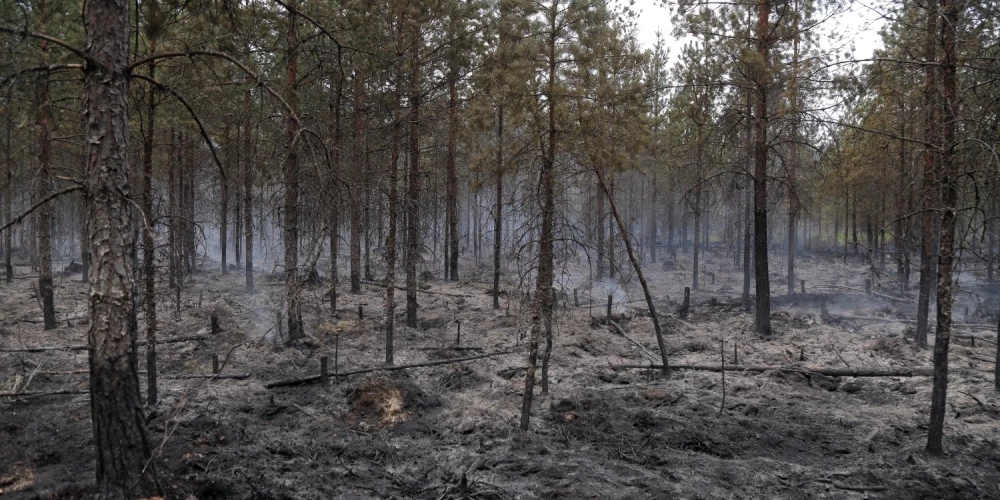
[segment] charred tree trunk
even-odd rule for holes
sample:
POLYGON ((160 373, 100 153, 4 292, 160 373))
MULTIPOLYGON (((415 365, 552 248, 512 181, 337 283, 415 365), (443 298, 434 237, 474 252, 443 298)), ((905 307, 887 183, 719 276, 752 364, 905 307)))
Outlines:
MULTIPOLYGON (((598 193, 597 200, 597 218, 596 222, 597 234, 597 280, 600 281, 604 279, 606 267, 606 261, 605 250, 606 246, 605 235, 605 197, 598 193)), ((602 168, 599 164, 594 168, 598 169, 602 168)))
POLYGON ((331 315, 336 315, 338 303, 339 265, 340 199, 340 187, 337 182, 340 169, 343 133, 341 120, 342 116, 343 88, 345 77, 342 70, 342 49, 338 47, 338 65, 341 69, 341 74, 339 75, 331 111, 333 115, 333 141, 332 148, 330 194, 331 200, 329 230, 330 258, 329 285, 330 307, 331 315))
MULTIPOLYGON (((750 290, 753 273, 752 255, 753 251, 753 190, 749 182, 744 188, 743 266, 743 291, 742 300, 746 311, 752 311, 750 290)), ((746 104, 746 125, 745 129, 746 141, 745 169, 748 175, 751 171, 754 147, 752 98, 752 94, 748 89, 746 104)))
POLYGON ((294 7, 288 13, 286 68, 287 102, 291 107, 290 114, 286 117, 285 144, 286 152, 284 174, 285 189, 284 212, 284 254, 286 289, 286 299, 289 343, 299 340, 305 336, 302 319, 299 293, 301 285, 298 278, 298 230, 299 166, 296 148, 300 125, 298 118, 297 74, 298 70, 298 39, 296 15, 294 7))
POLYGON ((943 60, 941 66, 943 111, 942 135, 941 182, 942 210, 938 264, 937 309, 937 321, 933 356, 934 366, 933 385, 931 399, 931 414, 926 448, 929 453, 939 455, 943 453, 943 427, 946 411, 946 401, 949 347, 951 331, 953 299, 952 285, 953 279, 957 204, 958 200, 958 178, 961 172, 955 155, 958 102, 957 93, 957 30, 956 25, 959 21, 959 0, 940 0, 942 18, 941 37, 943 48, 943 60))
MULTIPOLYGON (((398 176, 400 156, 400 147, 402 128, 402 119, 401 115, 404 78, 402 64, 399 64, 396 77, 393 107, 393 117, 391 147, 391 156, 389 168, 388 205, 389 218, 385 254, 386 265, 385 312, 385 362, 390 365, 394 363, 394 351, 395 289, 397 254, 398 188, 399 181, 398 176)), ((402 9, 398 15, 397 26, 396 50, 397 62, 401 63, 404 56, 404 15, 402 9)))
POLYGON ((922 347, 927 345, 930 296, 933 283, 935 236, 934 210, 937 206, 938 196, 937 188, 938 140, 939 107, 937 101, 937 52, 938 14, 937 7, 930 3, 927 7, 924 55, 925 65, 923 97, 925 111, 924 140, 927 145, 924 152, 924 168, 921 186, 922 191, 921 240, 921 255, 915 343, 922 347))
POLYGON ((696 175, 694 191, 694 201, 692 210, 694 215, 694 239, 693 256, 692 279, 692 290, 699 290, 699 256, 701 245, 701 204, 702 192, 701 179, 703 152, 702 133, 702 127, 701 123, 697 123, 696 164, 696 175))
POLYGON ((252 201, 253 171, 252 173, 253 158, 251 153, 252 149, 252 139, 251 112, 252 92, 248 90, 246 94, 244 104, 245 110, 244 127, 246 155, 244 159, 243 170, 243 207, 245 247, 245 284, 247 292, 254 293, 253 261, 253 236, 252 201))
POLYGON ((407 213, 406 272, 406 326, 411 327, 417 327, 417 269, 419 257, 419 198, 420 186, 419 163, 420 155, 419 132, 420 120, 419 116, 421 95, 420 82, 420 57, 419 53, 421 42, 419 25, 415 31, 411 54, 410 97, 409 163, 407 197, 407 213))
MULTIPOLYGON (((11 223, 14 217, 12 206, 12 201, 14 189, 13 184, 13 172, 14 164, 12 156, 12 148, 11 133, 13 126, 13 120, 5 114, 4 119, 6 126, 5 180, 7 186, 3 197, 4 209, 6 216, 5 223, 11 223)), ((6 284, 11 284, 13 280, 12 249, 12 240, 13 226, 6 231, 3 231, 3 241, 5 278, 6 284)), ((81 209, 81 256, 88 256, 86 230, 86 211, 81 209)), ((83 277, 84 282, 88 279, 86 272, 83 277)))
POLYGON ((503 186, 504 156, 503 152, 504 116, 504 106, 501 102, 497 107, 497 161, 496 184, 496 196, 494 218, 494 248, 493 257, 494 261, 493 288, 493 309, 500 309, 500 265, 502 249, 502 230, 503 186))
MULTIPOLYGON (((51 235, 52 227, 52 207, 50 202, 40 207, 37 230, 39 265, 38 292, 42 303, 44 330, 56 329, 52 267, 51 235)), ((39 163, 37 183, 37 200, 43 200, 50 195, 52 179, 51 145, 52 115, 49 91, 49 71, 39 72, 37 88, 38 142, 39 163)), ((39 5, 41 23, 40 32, 45 33, 45 20, 48 14, 46 1, 42 0, 39 5)), ((43 40, 41 46, 43 64, 48 62, 47 41, 43 40)))
MULTIPOLYGON (((142 172, 143 192, 142 202, 144 219, 141 224, 143 239, 143 308, 146 324, 147 403, 149 407, 154 407, 158 401, 157 384, 156 341, 158 325, 156 312, 155 267, 155 240, 153 204, 152 178, 153 174, 153 152, 155 139, 156 109, 156 86, 150 83, 147 95, 147 121, 143 147, 143 168, 142 172)), ((155 81, 155 61, 149 63, 148 73, 151 81, 155 81)), ((150 52, 156 51, 156 39, 150 41, 150 52)))
POLYGON ((457 137, 458 133, 457 92, 458 68, 452 66, 449 81, 449 94, 448 113, 449 119, 447 165, 447 219, 449 240, 446 244, 450 247, 450 260, 448 264, 448 271, 445 276, 452 281, 458 281, 459 234, 458 213, 458 180, 456 164, 457 137))
POLYGON ((754 183, 754 225, 756 292, 756 332, 760 337, 770 338, 772 334, 770 319, 770 290, 768 264, 767 177, 767 138, 768 116, 767 98, 769 77, 769 53, 771 32, 769 24, 770 0, 759 0, 758 19, 757 47, 762 67, 758 68, 756 96, 756 121, 754 183))
POLYGON ((350 258, 350 269, 351 293, 360 293, 361 267, 361 239, 362 199, 362 172, 365 155, 364 134, 364 111, 365 101, 363 76, 355 76, 354 112, 354 150, 351 179, 350 258))
MULTIPOLYGON (((221 270, 223 275, 228 275, 227 256, 228 228, 229 202, 229 189, 228 176, 223 169, 220 176, 220 227, 219 242, 220 250, 221 270)), ((229 135, 230 129, 227 125, 225 132, 225 140, 227 151, 228 152, 233 150, 229 135)), ((230 159, 227 153, 226 162, 228 166, 230 159)))
POLYGON ((133 498, 161 496, 146 430, 138 378, 135 325, 130 322, 134 305, 133 263, 130 254, 134 244, 132 205, 129 201, 128 156, 128 45, 129 21, 128 4, 123 0, 91 0, 84 12, 88 60, 84 72, 87 160, 85 175, 90 259, 92 264, 88 305, 91 321, 88 334, 89 350, 91 410, 96 454, 97 498, 133 498))

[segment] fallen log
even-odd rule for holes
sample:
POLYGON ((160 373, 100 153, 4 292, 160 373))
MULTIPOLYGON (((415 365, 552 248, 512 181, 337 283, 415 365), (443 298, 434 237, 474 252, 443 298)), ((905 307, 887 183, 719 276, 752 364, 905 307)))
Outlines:
POLYGON ((4 392, 0 392, 0 397, 32 397, 39 396, 62 395, 68 395, 89 394, 89 390, 60 390, 58 391, 40 391, 18 392, 14 391, 4 392))
MULTIPOLYGON (((0 348, 0 352, 17 353, 30 353, 54 351, 67 351, 88 350, 88 345, 69 345, 67 346, 45 346, 21 348, 0 348)), ((156 344, 165 344, 185 342, 205 340, 210 337, 206 335, 194 335, 190 336, 185 336, 161 339, 156 342, 156 344)))
MULTIPOLYGON (((723 368, 718 365, 671 364, 669 369, 718 372, 743 372, 760 373, 770 371, 821 375, 835 377, 904 377, 931 376, 933 372, 933 367, 891 368, 833 368, 811 367, 773 366, 728 365, 723 368)), ((614 369, 662 369, 662 365, 645 365, 628 364, 624 365, 610 365, 614 369)))
MULTIPOLYGON (((379 371, 393 371, 414 368, 435 366, 456 363, 509 354, 513 353, 513 351, 502 351, 497 352, 459 358, 449 359, 403 365, 388 365, 377 367, 365 368, 347 372, 342 372, 334 374, 335 377, 346 376, 369 373, 379 371)), ((304 378, 281 380, 265 384, 265 388, 271 389, 273 388, 303 385, 320 381, 322 377, 321 374, 304 378)))
POLYGON ((176 380, 199 379, 229 379, 242 380, 250 377, 250 373, 234 373, 232 374, 209 374, 187 375, 164 376, 159 379, 176 380))

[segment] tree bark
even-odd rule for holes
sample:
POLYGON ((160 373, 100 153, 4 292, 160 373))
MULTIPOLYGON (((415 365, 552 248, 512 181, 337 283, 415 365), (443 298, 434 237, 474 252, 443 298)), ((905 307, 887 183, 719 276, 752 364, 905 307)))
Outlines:
POLYGON ((254 293, 253 261, 253 227, 252 210, 253 200, 252 195, 253 177, 252 164, 253 166, 252 145, 251 107, 252 99, 252 91, 248 90, 245 96, 244 104, 245 114, 244 120, 245 154, 243 168, 243 206, 245 249, 245 284, 247 292, 254 293))
MULTIPOLYGON (((44 330, 51 330, 56 328, 52 266, 51 236, 52 226, 52 203, 46 203, 39 210, 37 235, 38 237, 39 265, 38 291, 42 304, 44 330)), ((41 71, 38 76, 37 93, 38 137, 39 159, 38 177, 36 181, 38 200, 43 200, 50 195, 52 179, 51 144, 52 119, 51 102, 49 91, 49 71, 41 71)), ((39 9, 41 22, 39 31, 46 33, 45 20, 48 16, 46 0, 40 0, 39 9)), ((42 58, 43 63, 49 63, 47 41, 43 40, 41 44, 42 58)))
POLYGON ((946 401, 948 366, 948 355, 951 331, 953 300, 952 284, 953 278, 957 203, 958 199, 958 178, 961 172, 955 155, 958 102, 957 95, 957 74, 956 25, 959 21, 959 0, 941 0, 942 22, 943 63, 941 67, 943 108, 941 175, 942 211, 939 256, 938 261, 937 319, 933 357, 934 371, 931 399, 931 413, 926 450, 930 453, 938 455, 943 453, 943 427, 946 410, 946 401))
POLYGON ((493 279, 493 309, 500 309, 500 266, 502 250, 502 230, 503 188, 504 156, 503 152, 504 116, 504 106, 501 102, 497 107, 497 161, 496 184, 496 195, 494 217, 494 241, 493 264, 494 268, 493 279))
POLYGON ((420 85, 420 48, 422 40, 419 24, 415 29, 411 53, 410 96, 409 164, 407 196, 406 288, 406 325, 412 328, 417 326, 417 266, 419 258, 419 236, 420 148, 419 139, 421 90, 420 85))
MULTIPOLYGON (((751 311, 753 307, 751 299, 750 290, 753 273, 752 263, 753 245, 753 190, 749 182, 744 187, 744 212, 743 245, 743 289, 742 300, 746 311, 751 311)), ((754 148, 752 94, 748 89, 746 101, 746 145, 745 168, 748 175, 750 174, 754 148)))
POLYGON ((934 270, 934 220, 938 197, 937 187, 938 137, 939 107, 937 101, 937 69, 936 65, 937 49, 938 15, 937 8, 931 3, 927 8, 927 17, 925 26, 924 55, 925 65, 923 97, 925 112, 924 134, 925 150, 923 156, 924 164, 922 184, 921 247, 921 255, 915 343, 922 347, 927 346, 930 297, 934 270))
POLYGON ((756 333, 763 338, 770 338, 772 334, 770 319, 770 291, 768 266, 767 175, 767 133, 768 121, 767 96, 769 84, 769 54, 771 33, 769 24, 770 0, 759 0, 758 15, 757 47, 760 58, 756 86, 756 121, 754 181, 754 226, 756 294, 756 333))
POLYGON ((362 172, 365 155, 364 134, 364 111, 365 101, 363 76, 355 75, 354 113, 354 140, 351 179, 350 246, 350 269, 351 293, 356 294, 360 293, 361 265, 361 232, 362 204, 362 172))
POLYGON ((92 422, 96 449, 97 498, 132 498, 161 496, 142 411, 138 377, 135 326, 130 320, 134 303, 134 279, 130 249, 134 246, 132 205, 129 201, 128 126, 128 46, 129 20, 128 3, 124 0, 91 0, 84 12, 88 62, 84 70, 84 102, 86 121, 87 161, 85 175, 90 259, 92 264, 88 305, 91 322, 88 333, 92 422))
POLYGON ((298 230, 299 166, 296 148, 300 125, 298 118, 298 95, 297 90, 298 56, 298 40, 296 11, 293 7, 288 12, 286 67, 287 101, 291 109, 286 119, 285 156, 284 180, 285 184, 284 217, 284 255, 286 286, 286 300, 289 343, 299 340, 305 336, 302 319, 299 293, 301 285, 298 278, 298 230))
MULTIPOLYGON (((153 170, 153 152, 155 139, 156 87, 150 83, 147 95, 147 121, 143 147, 143 195, 142 199, 144 219, 141 223, 143 239, 143 301, 146 326, 147 406, 154 407, 158 401, 157 384, 156 342, 157 330, 155 275, 155 237, 154 223, 152 182, 153 170)), ((148 73, 150 80, 155 81, 155 60, 149 63, 148 73)), ((155 53, 157 40, 153 39, 150 43, 150 51, 155 53)))
POLYGON ((400 9, 397 22, 396 52, 398 63, 396 77, 393 106, 393 116, 389 178, 388 200, 389 224, 386 242, 385 330, 385 364, 394 364, 394 352, 395 288, 397 256, 398 198, 400 147, 402 128, 401 110, 402 106, 402 95, 404 91, 404 76, 402 66, 402 60, 404 53, 404 14, 400 9))
POLYGON ((458 133, 457 90, 458 68, 453 66, 449 80, 449 100, 448 107, 449 123, 447 161, 447 216, 449 238, 450 256, 448 279, 458 282, 459 233, 458 214, 458 180, 456 163, 457 137, 458 133))

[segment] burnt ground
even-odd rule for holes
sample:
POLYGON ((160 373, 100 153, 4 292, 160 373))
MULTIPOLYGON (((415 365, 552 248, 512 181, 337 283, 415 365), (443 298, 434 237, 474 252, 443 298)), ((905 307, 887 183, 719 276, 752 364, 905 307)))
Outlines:
MULTIPOLYGON (((359 296, 342 292, 338 317, 331 317, 322 287, 309 288, 305 312, 309 341, 290 349, 274 345, 282 280, 258 276, 258 294, 244 292, 242 275, 200 271, 188 281, 178 317, 165 294, 161 307, 162 337, 208 334, 207 340, 159 345, 161 401, 149 422, 157 467, 175 498, 1000 498, 1000 400, 992 387, 993 327, 964 327, 980 341, 953 340, 945 458, 924 454, 931 378, 835 378, 788 372, 726 373, 724 408, 722 376, 715 372, 677 371, 664 380, 649 370, 619 368, 623 364, 649 364, 658 354, 651 324, 635 284, 624 291, 607 282, 582 289, 581 302, 595 294, 595 307, 559 305, 550 395, 537 395, 530 433, 517 432, 526 351, 522 338, 531 317, 527 302, 512 292, 493 311, 486 271, 466 271, 462 283, 427 282, 431 293, 420 294, 420 327, 406 329, 398 306, 397 365, 507 351, 511 354, 446 365, 341 377, 334 383, 266 389, 266 382, 318 374, 320 356, 338 357, 338 371, 378 366, 382 358, 382 291, 367 285, 359 296), (628 340, 590 319, 603 314, 607 290, 616 296, 615 312, 628 340), (249 373, 246 379, 170 379, 178 376, 210 373, 213 353, 224 359, 223 374, 249 373), (215 310, 225 331, 209 334, 209 316, 215 310), (457 320, 461 320, 462 349, 454 349, 457 320)), ((683 284, 689 281, 690 255, 682 255, 674 271, 649 263, 646 269, 666 325, 670 362, 719 365, 722 341, 727 361, 756 365, 855 367, 930 366, 930 349, 916 349, 910 339, 913 298, 864 295, 864 266, 815 255, 799 259, 799 274, 807 283, 807 296, 774 299, 774 340, 758 339, 737 300, 743 277, 720 250, 707 258, 716 280, 705 276, 688 319, 674 317, 683 284)), ((94 482, 89 404, 85 393, 0 399, 0 489, 2 498, 75 498, 84 496, 94 482)), ((85 289, 76 273, 57 279, 58 330, 43 332, 30 278, 0 288, 0 348, 85 344, 85 289)), ((0 391, 86 390, 87 351, 51 351, 39 353, 0 353, 0 391)), ((970 289, 966 323, 981 323, 996 313, 989 290, 970 289)), ((569 264, 560 279, 571 287, 585 269, 569 264)), ((786 287, 776 272, 771 281, 776 292, 786 287)))

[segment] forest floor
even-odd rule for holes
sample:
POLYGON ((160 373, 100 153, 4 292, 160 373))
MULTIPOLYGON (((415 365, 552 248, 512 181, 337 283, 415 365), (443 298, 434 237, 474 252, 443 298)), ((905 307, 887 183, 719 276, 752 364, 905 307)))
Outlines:
MULTIPOLYGON (((338 377, 335 382, 268 389, 267 382, 318 374, 321 355, 340 372, 380 366, 383 356, 382 289, 365 285, 361 294, 341 293, 337 317, 331 317, 323 286, 308 289, 305 312, 309 344, 285 348, 274 343, 283 280, 257 276, 258 293, 245 293, 241 274, 204 270, 187 279, 178 316, 166 293, 160 306, 161 338, 204 334, 204 340, 159 345, 160 399, 149 424, 158 469, 172 498, 616 498, 1000 498, 1000 400, 992 387, 994 329, 990 325, 962 327, 977 338, 953 339, 944 458, 924 453, 931 377, 838 378, 798 372, 725 373, 677 370, 666 380, 650 369, 624 369, 618 365, 658 362, 656 343, 637 282, 620 291, 612 283, 571 283, 568 277, 587 275, 586 269, 569 266, 560 280, 582 288, 580 302, 595 294, 595 306, 573 307, 571 289, 556 318, 550 394, 536 395, 530 433, 517 432, 531 307, 514 292, 503 296, 500 310, 493 310, 487 269, 470 273, 471 262, 463 261, 464 281, 428 281, 429 293, 420 293, 419 328, 403 327, 405 292, 397 293, 396 365, 509 352, 466 362, 338 377), (591 319, 604 317, 607 291, 616 296, 615 314, 628 339, 591 319), (222 358, 222 374, 249 374, 243 379, 182 379, 170 377, 211 374, 213 353, 222 358), (215 310, 225 331, 211 335, 208 318, 215 310), (455 349, 457 322, 461 322, 461 349, 455 349)), ((930 367, 931 349, 916 349, 912 341, 913 299, 864 294, 865 265, 829 257, 802 256, 797 271, 809 293, 786 298, 779 257, 772 261, 774 339, 760 340, 739 301, 743 274, 720 249, 707 254, 708 271, 686 319, 677 318, 677 304, 690 277, 690 254, 679 253, 676 270, 649 263, 645 269, 666 327, 670 363, 707 365, 734 364, 757 365, 837 368, 930 367), (824 295, 829 314, 820 314, 824 295)), ((0 398, 0 498, 78 498, 93 486, 94 459, 88 397, 82 394, 0 398)), ((44 332, 31 278, 0 287, 0 349, 86 344, 86 289, 77 273, 57 278, 58 330, 44 332)), ((0 352, 0 391, 86 391, 87 351, 0 352)), ((995 289, 968 287, 971 310, 957 320, 985 324, 997 313, 995 289)))

